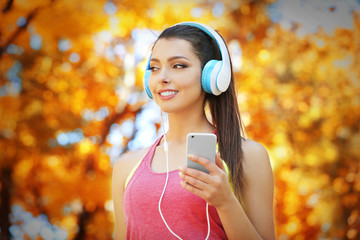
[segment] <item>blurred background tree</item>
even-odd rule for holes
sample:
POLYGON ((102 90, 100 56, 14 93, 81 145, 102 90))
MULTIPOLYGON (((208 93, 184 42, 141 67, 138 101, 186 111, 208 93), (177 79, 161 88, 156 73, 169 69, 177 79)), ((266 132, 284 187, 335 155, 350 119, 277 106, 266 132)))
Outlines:
POLYGON ((1 211, 0 223, 1 239, 112 239, 114 221, 111 197, 111 183, 112 165, 123 152, 150 145, 156 137, 159 126, 159 115, 155 104, 147 99, 142 87, 142 78, 151 45, 161 30, 178 22, 192 20, 207 24, 218 30, 226 39, 232 58, 239 94, 239 104, 249 137, 265 145, 270 153, 276 183, 275 202, 277 239, 358 239, 360 226, 360 132, 360 72, 359 68, 360 50, 360 1, 254 1, 207 1, 119 1, 39 0, 35 1, 5 0, 0 3, 0 169, 1 211))

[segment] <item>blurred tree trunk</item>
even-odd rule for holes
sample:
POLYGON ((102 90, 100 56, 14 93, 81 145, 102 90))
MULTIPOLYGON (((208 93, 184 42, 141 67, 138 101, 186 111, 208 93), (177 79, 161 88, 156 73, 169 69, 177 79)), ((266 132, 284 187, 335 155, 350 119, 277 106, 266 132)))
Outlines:
POLYGON ((8 1, 5 6, 2 10, 2 12, 3 14, 9 11, 13 5, 13 0, 8 0, 8 1))
POLYGON ((75 240, 81 240, 86 239, 86 226, 90 219, 93 214, 93 212, 90 212, 85 210, 79 214, 78 218, 78 222, 79 230, 77 234, 74 239, 75 240))
POLYGON ((0 210, 1 214, 0 219, 0 227, 1 231, 0 234, 0 238, 1 240, 10 239, 10 234, 9 230, 10 224, 9 218, 10 210, 10 200, 12 185, 12 171, 11 167, 5 167, 1 169, 0 182, 1 180, 1 203, 0 210))

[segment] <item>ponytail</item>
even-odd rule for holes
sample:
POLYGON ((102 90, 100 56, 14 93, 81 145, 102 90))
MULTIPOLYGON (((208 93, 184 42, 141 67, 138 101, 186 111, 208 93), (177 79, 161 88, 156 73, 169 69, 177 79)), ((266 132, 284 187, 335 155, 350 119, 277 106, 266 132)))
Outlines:
POLYGON ((207 94, 207 100, 211 114, 214 126, 216 127, 220 155, 227 165, 229 169, 229 179, 235 194, 239 201, 243 202, 242 196, 245 186, 243 172, 243 160, 244 160, 242 148, 242 137, 244 133, 243 125, 241 121, 236 95, 235 86, 233 79, 233 73, 232 78, 229 88, 223 93, 218 96, 207 94))

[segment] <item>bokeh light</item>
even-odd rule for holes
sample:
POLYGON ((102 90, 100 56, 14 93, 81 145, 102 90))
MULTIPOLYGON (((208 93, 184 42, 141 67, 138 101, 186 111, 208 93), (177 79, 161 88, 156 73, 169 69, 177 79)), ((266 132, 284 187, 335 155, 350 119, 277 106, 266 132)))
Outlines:
POLYGON ((231 55, 240 109, 246 130, 246 136, 264 145, 269 153, 275 181, 275 200, 274 205, 277 239, 358 239, 360 226, 360 150, 359 117, 360 109, 360 74, 358 66, 360 21, 360 4, 358 0, 338 1, 329 0, 309 1, 296 0, 256 1, 126 1, 92 1, 86 3, 75 1, 6 1, 1 5, 0 43, 0 147, 3 151, 0 160, 1 215, 1 234, 8 234, 3 238, 27 239, 112 239, 114 222, 111 188, 112 166, 127 152, 150 146, 162 132, 160 110, 154 101, 148 99, 142 85, 143 74, 154 42, 162 29, 181 21, 195 20, 210 25, 220 32, 226 41, 231 55))

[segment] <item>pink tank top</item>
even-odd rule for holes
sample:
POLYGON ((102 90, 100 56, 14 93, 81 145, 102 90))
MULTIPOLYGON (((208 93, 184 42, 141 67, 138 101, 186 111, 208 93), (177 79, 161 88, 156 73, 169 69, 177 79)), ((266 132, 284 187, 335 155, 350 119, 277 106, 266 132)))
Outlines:
MULTIPOLYGON (((152 146, 145 156, 126 187, 124 194, 123 206, 127 231, 127 239, 135 240, 172 239, 178 239, 169 232, 161 218, 158 208, 158 204, 166 179, 166 173, 157 173, 151 170, 151 163, 155 150, 159 143, 162 137, 160 137, 152 146)), ((162 212, 165 219, 171 229, 184 240, 190 239, 199 240, 205 239, 207 234, 206 201, 182 188, 180 182, 181 180, 178 174, 179 170, 169 171, 169 178, 165 193, 162 200, 161 207, 162 212)), ((211 230, 209 239, 227 239, 219 217, 215 208, 209 205, 209 217, 211 230)))

